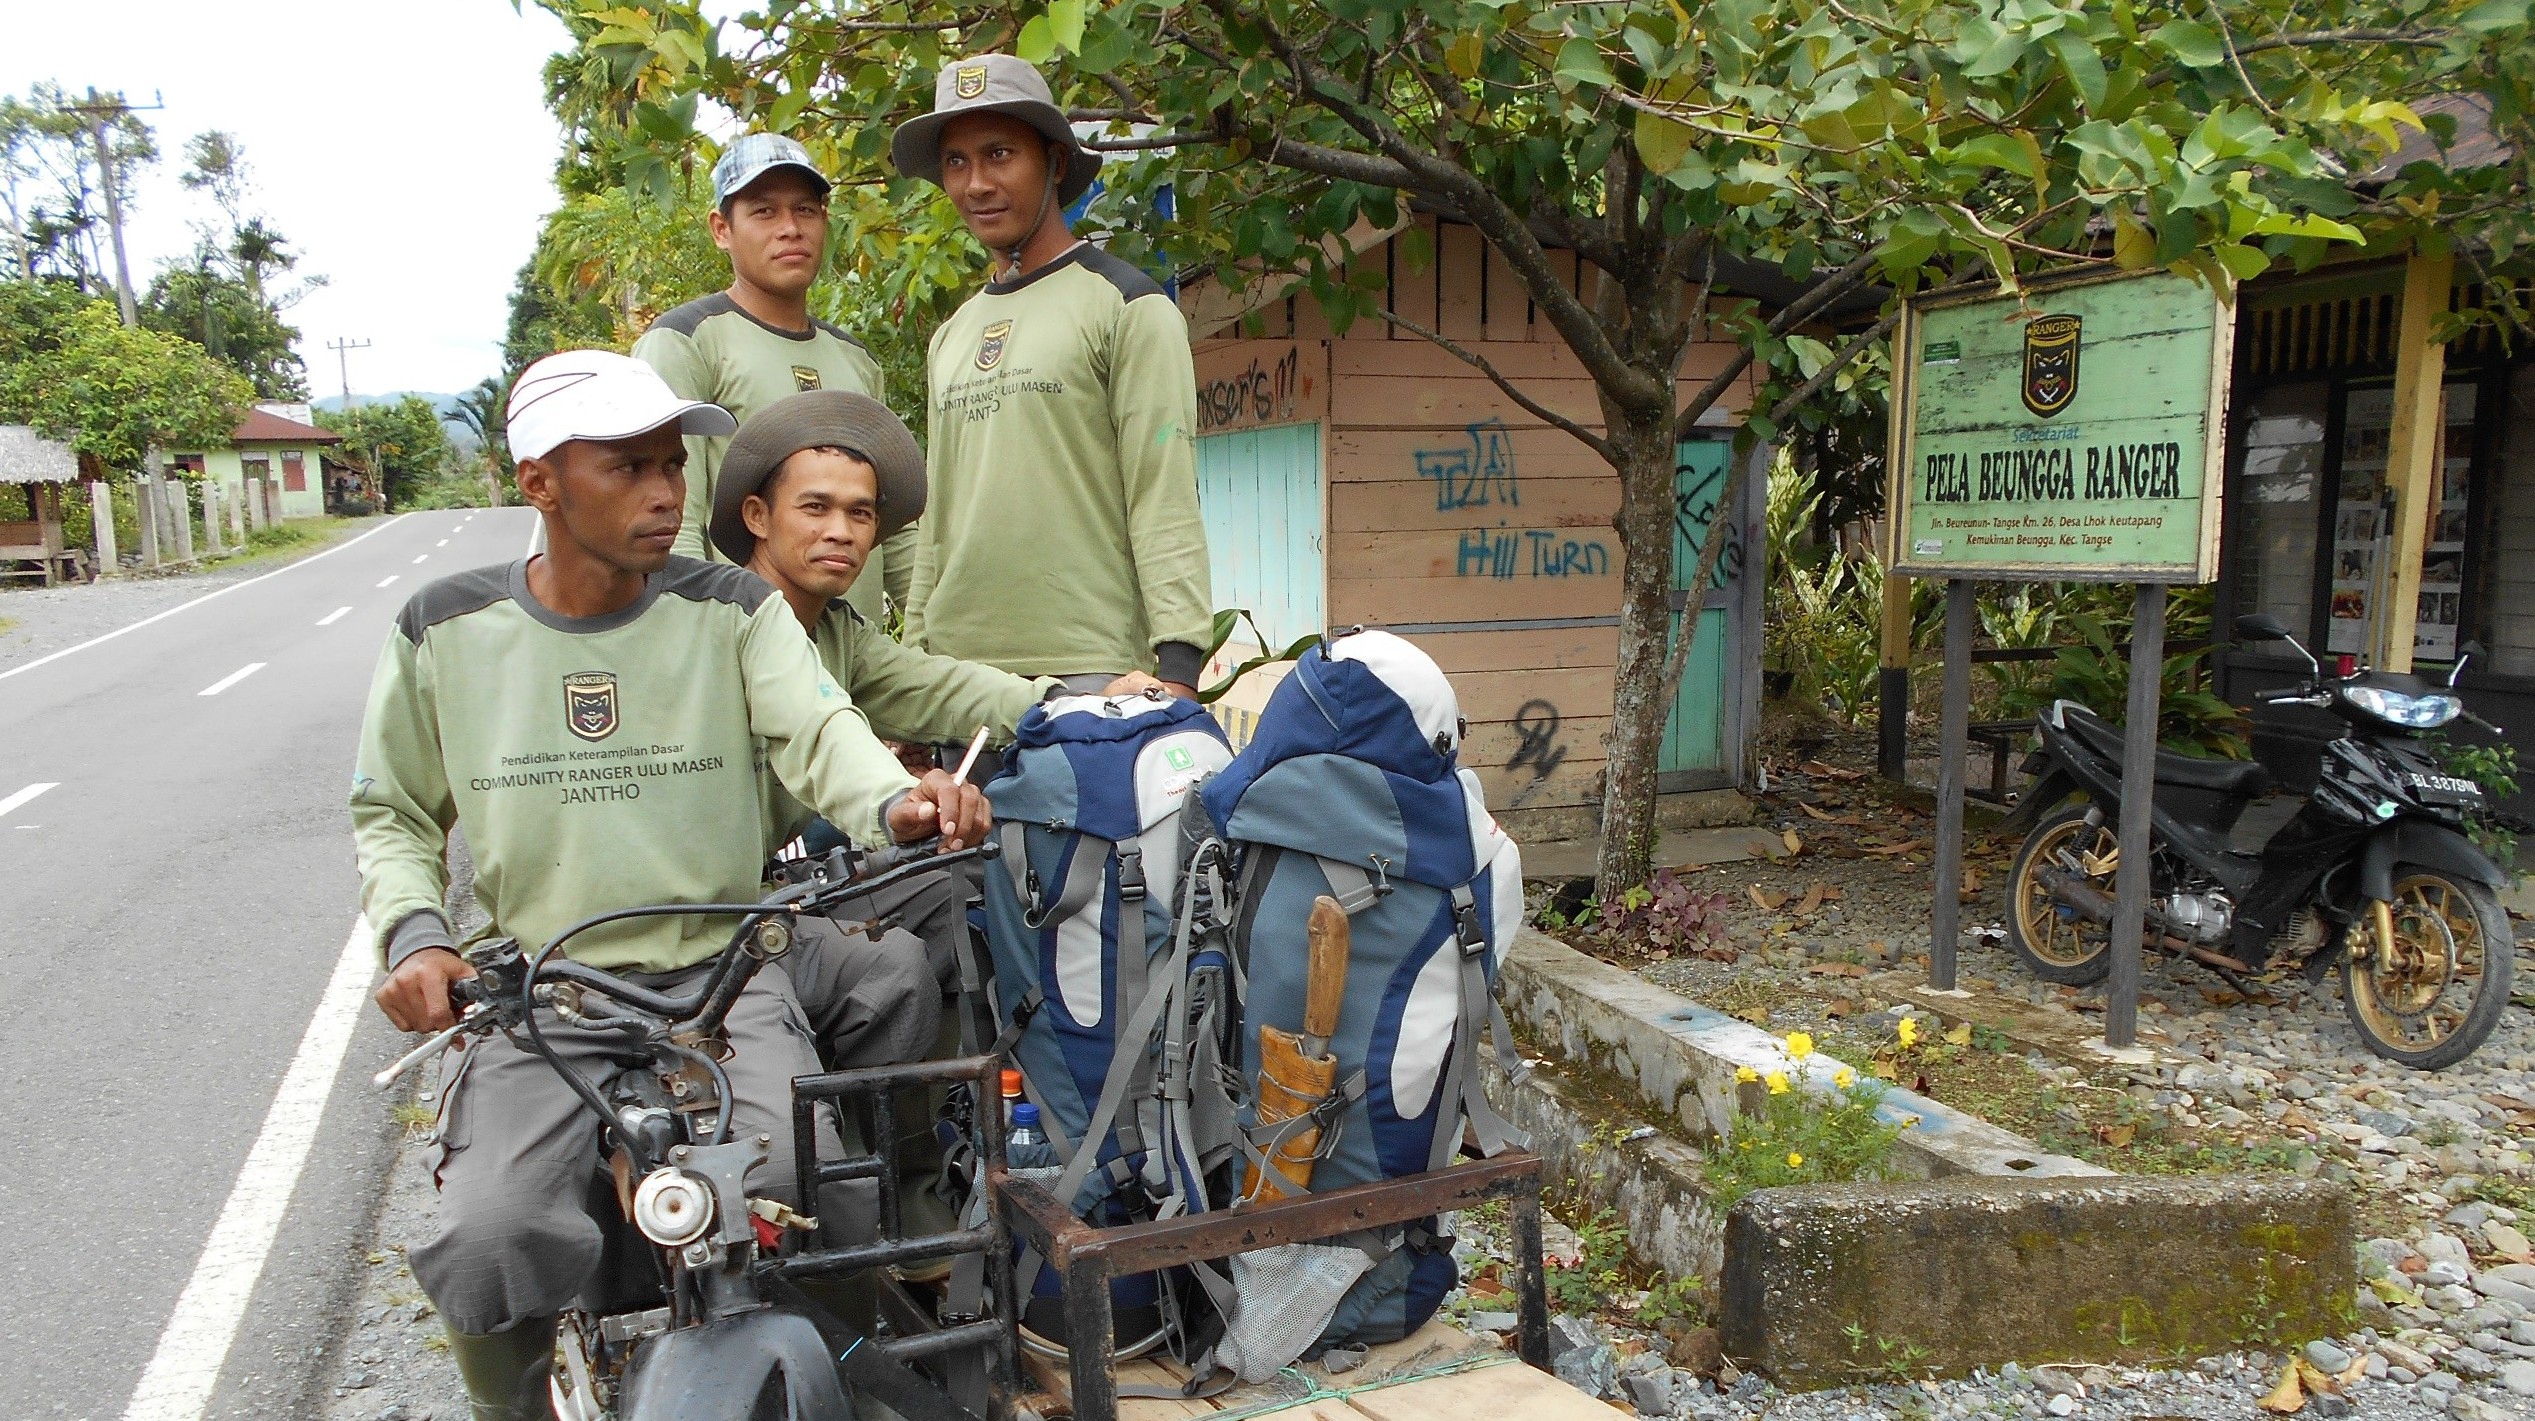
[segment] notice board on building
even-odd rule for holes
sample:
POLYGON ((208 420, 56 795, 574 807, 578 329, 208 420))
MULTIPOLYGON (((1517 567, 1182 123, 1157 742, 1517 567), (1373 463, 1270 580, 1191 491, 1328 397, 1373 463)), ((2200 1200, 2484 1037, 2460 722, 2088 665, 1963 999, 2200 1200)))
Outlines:
POLYGON ((1908 300, 1895 340, 1890 507, 1894 570, 1919 578, 2204 583, 2216 577, 2224 422, 2232 347, 2232 308, 2196 279, 2161 272, 2029 282, 2018 292, 1944 293, 1908 300))

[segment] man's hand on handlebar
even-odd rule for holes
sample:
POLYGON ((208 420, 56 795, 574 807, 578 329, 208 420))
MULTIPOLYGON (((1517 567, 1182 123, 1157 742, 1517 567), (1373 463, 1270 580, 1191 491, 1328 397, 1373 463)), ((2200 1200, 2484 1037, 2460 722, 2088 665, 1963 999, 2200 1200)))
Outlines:
POLYGON ((401 962, 373 998, 395 1027, 408 1032, 436 1032, 452 1026, 456 1019, 449 992, 453 983, 474 977, 476 971, 456 951, 436 947, 419 950, 401 962))
POLYGON ((981 843, 991 825, 991 813, 984 793, 975 785, 956 782, 950 773, 938 769, 927 772, 888 812, 888 830, 897 843, 909 843, 939 834, 943 853, 955 851, 981 843))

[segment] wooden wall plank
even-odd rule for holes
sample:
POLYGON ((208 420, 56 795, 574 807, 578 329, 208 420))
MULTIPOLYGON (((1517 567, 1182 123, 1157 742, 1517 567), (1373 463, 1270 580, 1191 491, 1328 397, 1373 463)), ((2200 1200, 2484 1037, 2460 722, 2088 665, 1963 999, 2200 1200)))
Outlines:
POLYGON ((1610 668, 1616 664, 1617 626, 1517 628, 1479 632, 1411 633, 1407 637, 1434 658, 1449 677, 1505 670, 1560 670, 1610 668))
MULTIPOLYGON (((1473 436, 1466 429, 1447 427, 1414 429, 1336 428, 1330 435, 1328 454, 1333 479, 1363 481, 1405 480, 1419 477, 1417 455, 1422 451, 1471 445, 1473 436)), ((1489 446, 1479 451, 1482 455, 1512 459, 1521 478, 1616 477, 1606 462, 1564 431, 1541 426, 1526 428, 1489 428, 1482 431, 1489 446)))
POLYGON ((1328 595, 1329 619, 1333 625, 1479 621, 1601 616, 1613 614, 1619 604, 1618 578, 1522 578, 1342 577, 1333 559, 1328 595))
MULTIPOLYGON (((1333 532, 1390 531, 1468 527, 1473 523, 1473 510, 1449 506, 1449 487, 1439 479, 1331 482, 1330 526, 1333 532)), ((1519 504, 1503 513, 1534 527, 1607 529, 1617 508, 1619 494, 1617 478, 1606 472, 1579 478, 1526 477, 1519 486, 1519 504)))
MULTIPOLYGON (((1465 379, 1360 375, 1338 380, 1333 391, 1332 421, 1339 426, 1454 426, 1495 419, 1511 427, 1546 427, 1542 421, 1508 400, 1493 382, 1475 374, 1465 379)), ((1598 395, 1590 380, 1534 379, 1521 381, 1526 395, 1556 413, 1579 422, 1598 424, 1601 416, 1598 395)))
POLYGON ((1610 716, 1586 717, 1557 716, 1553 718, 1535 713, 1520 720, 1473 722, 1460 751, 1461 762, 1475 767, 1507 765, 1528 744, 1549 746, 1547 752, 1536 752, 1532 758, 1563 752, 1559 764, 1571 761, 1599 765, 1606 760, 1605 738, 1614 720, 1610 716))
MULTIPOLYGON (((1343 350, 1337 353, 1335 369, 1342 374, 1486 379, 1473 366, 1423 338, 1399 342, 1395 350, 1343 350)), ((1514 379, 1539 378, 1589 379, 1579 361, 1562 345, 1551 347, 1535 342, 1473 341, 1465 347, 1485 358, 1501 372, 1514 379)))
POLYGON ((1492 342, 1522 342, 1529 338, 1530 299, 1525 285, 1504 256, 1490 245, 1485 252, 1485 306, 1483 314, 1484 338, 1492 342))
MULTIPOLYGON (((1384 276, 1383 284, 1365 293, 1373 302, 1387 304, 1390 298, 1388 282, 1389 247, 1387 243, 1357 254, 1344 265, 1345 279, 1352 283, 1361 273, 1369 271, 1384 276)), ((1362 342, 1386 342, 1391 326, 1378 316, 1359 316, 1341 339, 1362 342)))
POLYGON ((1289 334, 1298 339, 1311 340, 1329 340, 1334 338, 1334 334, 1316 299, 1306 293, 1293 296, 1288 303, 1291 314, 1291 328, 1289 334))
POLYGON ((1462 581, 1540 582, 1579 581, 1607 582, 1616 589, 1619 563, 1615 534, 1607 530, 1541 528, 1510 521, 1495 527, 1456 528, 1332 533, 1327 538, 1327 562, 1334 575, 1379 575, 1396 579, 1421 577, 1462 581))
POLYGON ((1439 333, 1457 341, 1483 339, 1480 287, 1485 245, 1474 229, 1460 223, 1442 225, 1438 232, 1439 333))
POLYGON ((1606 760, 1581 761, 1569 756, 1559 760, 1545 775, 1533 766, 1471 765, 1481 782, 1484 802, 1491 813, 1522 809, 1548 809, 1599 805, 1606 760))
MULTIPOLYGON (((1436 328, 1438 272, 1434 245, 1435 221, 1431 214, 1419 214, 1415 219, 1415 228, 1426 233, 1427 259, 1421 264, 1412 264, 1396 238, 1388 246, 1392 256, 1392 309, 1401 316, 1431 330, 1436 328)), ((1393 327, 1392 334, 1395 342, 1409 342, 1425 348, 1434 348, 1422 337, 1393 327)))

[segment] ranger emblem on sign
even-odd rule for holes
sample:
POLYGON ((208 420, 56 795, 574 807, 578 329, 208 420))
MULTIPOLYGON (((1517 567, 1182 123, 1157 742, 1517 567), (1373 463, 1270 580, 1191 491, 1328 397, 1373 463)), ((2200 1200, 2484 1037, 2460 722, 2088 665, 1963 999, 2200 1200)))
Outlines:
POLYGON ((983 330, 981 341, 974 362, 976 369, 982 372, 992 370, 999 361, 1004 351, 1007 338, 1013 327, 1013 321, 1003 320, 988 326, 983 330))
POLYGON ((957 96, 962 99, 975 99, 984 93, 987 80, 987 68, 982 64, 960 66, 955 72, 954 88, 957 96))
POLYGON ((593 742, 605 739, 619 727, 619 710, 616 675, 608 672, 585 672, 566 675, 564 679, 567 727, 577 737, 593 742))
POLYGON ((2075 315, 2046 315, 2027 323, 2023 336, 2022 401, 2035 415, 2047 419, 2062 411, 2075 396, 2079 379, 2079 344, 2082 318, 2075 315))

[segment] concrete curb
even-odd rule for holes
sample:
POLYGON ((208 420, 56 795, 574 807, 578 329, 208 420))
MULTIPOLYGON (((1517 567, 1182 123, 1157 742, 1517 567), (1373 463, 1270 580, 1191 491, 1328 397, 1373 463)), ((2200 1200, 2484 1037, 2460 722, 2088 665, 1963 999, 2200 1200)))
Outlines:
MULTIPOLYGON (((1510 1018, 1567 1058, 1630 1083, 1659 1116, 1678 1123, 1695 1142, 1730 1138, 1745 1085, 1736 1081, 1737 1068, 1785 1072, 1789 1079, 1826 1094, 1846 1064, 1819 1052, 1800 1062, 1789 1057, 1777 1037, 1583 954, 1535 930, 1524 929, 1500 972, 1501 992, 1510 1018)), ((1878 1114, 1905 1127, 1896 1151, 1896 1166, 1904 1177, 1933 1178, 1959 1174, 2036 1178, 2103 1176, 2111 1172, 2070 1156, 2047 1153, 2023 1137, 1897 1086, 1885 1094, 1878 1114)))
POLYGON ((1819 1054, 1795 1062, 1778 1039, 1526 929, 1504 963, 1499 986, 1509 1015, 1554 1056, 1517 1085, 1493 1077, 1491 1094, 1586 1207, 1615 1212, 1640 1263, 1676 1276, 1693 1274, 1723 1285, 1715 1297, 1726 1352, 1790 1384, 1825 1386, 1904 1375, 1960 1374, 1985 1364, 2169 1357, 2328 1335, 2341 1325, 2357 1282, 2351 1206, 2346 1193, 2317 1181, 2248 1177, 2132 1178, 2040 1149, 2027 1139, 1903 1089, 1890 1089, 1881 1112, 1904 1126, 1892 1160, 1905 1182, 1758 1190, 1721 1220, 1708 1201, 1701 1148, 1730 1137, 1747 1091, 1736 1070, 1776 1071, 1826 1094, 1843 1064, 1819 1054))

